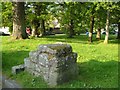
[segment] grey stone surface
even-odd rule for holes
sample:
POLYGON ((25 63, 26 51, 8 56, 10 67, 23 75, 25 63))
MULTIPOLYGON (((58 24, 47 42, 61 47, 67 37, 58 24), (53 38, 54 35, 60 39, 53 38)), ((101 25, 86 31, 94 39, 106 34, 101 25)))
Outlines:
POLYGON ((6 87, 7 89, 14 88, 12 89, 17 90, 23 87, 20 86, 22 85, 19 85, 16 81, 8 79, 4 76, 2 74, 2 89, 4 90, 6 87))
MULTIPOLYGON (((77 53, 72 52, 72 47, 70 45, 66 44, 45 44, 38 46, 38 47, 36 51, 32 51, 29 53, 29 57, 24 59, 24 63, 25 69, 33 75, 38 76, 39 76, 43 77, 46 82, 50 85, 53 86, 61 84, 65 82, 67 82, 77 77, 78 73, 77 66, 76 60, 77 62, 77 53)), ((14 67, 13 70, 15 73, 14 67)))
POLYGON ((22 65, 14 66, 12 68, 12 73, 15 74, 19 73, 20 72, 25 70, 25 67, 23 63, 22 65))

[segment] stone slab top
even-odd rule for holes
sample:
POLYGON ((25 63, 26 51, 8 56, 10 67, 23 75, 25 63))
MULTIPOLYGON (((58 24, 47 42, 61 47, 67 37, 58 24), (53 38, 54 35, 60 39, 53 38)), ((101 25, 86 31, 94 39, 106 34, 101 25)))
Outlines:
POLYGON ((68 48, 72 48, 70 45, 66 44, 40 44, 42 45, 37 46, 41 48, 42 47, 47 47, 52 49, 55 50, 63 49, 67 47, 68 48))
POLYGON ((57 54, 67 54, 72 52, 72 47, 70 45, 66 44, 42 44, 38 46, 38 50, 40 53, 44 53, 57 54))

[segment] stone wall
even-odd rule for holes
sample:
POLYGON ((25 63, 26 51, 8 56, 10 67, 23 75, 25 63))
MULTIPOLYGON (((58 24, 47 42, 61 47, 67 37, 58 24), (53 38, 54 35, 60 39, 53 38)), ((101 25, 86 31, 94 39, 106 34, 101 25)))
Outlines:
POLYGON ((66 44, 48 44, 44 45, 41 45, 37 47, 39 48, 35 51, 31 51, 29 54, 29 57, 24 59, 24 61, 25 69, 32 74, 36 76, 42 76, 47 83, 52 86, 53 86, 64 83, 65 82, 67 82, 75 78, 78 74, 77 65, 76 60, 77 62, 77 53, 72 52, 72 47, 70 45, 66 44))

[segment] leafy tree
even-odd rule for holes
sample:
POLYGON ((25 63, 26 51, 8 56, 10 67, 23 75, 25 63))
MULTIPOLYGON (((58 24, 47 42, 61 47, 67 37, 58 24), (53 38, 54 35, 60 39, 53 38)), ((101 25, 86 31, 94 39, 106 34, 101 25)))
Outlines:
POLYGON ((74 21, 73 16, 74 10, 73 12, 74 3, 72 2, 64 2, 63 7, 62 5, 63 10, 62 8, 63 12, 61 14, 61 27, 63 28, 61 28, 64 32, 65 30, 65 33, 69 36, 67 37, 71 37, 69 38, 73 37, 74 33, 74 29, 73 31, 74 25, 74 21))
MULTIPOLYGON (((2 27, 2 17, 0 17, 0 27, 2 27)), ((2 15, 2 8, 0 8, 0 15, 2 15)), ((2 4, 0 2, 0 7, 2 7, 2 4)))
POLYGON ((104 42, 105 43, 107 44, 108 43, 109 33, 109 27, 110 21, 109 20, 110 16, 110 12, 111 11, 107 10, 107 14, 106 23, 106 34, 104 42))
POLYGON ((80 28, 82 28, 82 24, 80 23, 83 23, 82 18, 83 13, 82 15, 81 13, 81 9, 80 5, 83 5, 79 2, 64 2, 64 4, 62 4, 62 9, 60 10, 62 10, 60 22, 61 26, 61 29, 69 36, 67 37, 71 37, 69 38, 73 37, 73 34, 74 36, 77 32, 79 35, 80 31, 80 28))
POLYGON ((94 24, 95 29, 97 29, 96 39, 100 40, 101 38, 101 29, 105 27, 105 23, 106 19, 105 21, 106 17, 106 13, 105 15, 106 12, 101 5, 101 2, 94 2, 96 5, 95 12, 96 10, 95 17, 95 26, 94 24))
POLYGON ((115 9, 116 7, 116 6, 115 2, 108 2, 104 3, 101 3, 102 7, 106 10, 106 16, 107 14, 106 19, 106 34, 105 38, 104 43, 107 44, 109 39, 109 27, 112 22, 110 24, 110 22, 112 15, 111 15, 115 9))
POLYGON ((32 27, 32 32, 33 30, 32 36, 35 36, 37 33, 37 37, 40 33, 40 36, 44 36, 45 34, 45 24, 48 18, 48 14, 49 15, 47 11, 47 10, 49 3, 47 2, 33 2, 31 3, 27 3, 26 5, 27 9, 26 10, 26 17, 28 18, 26 18, 28 22, 32 22, 30 23, 29 23, 32 27))
POLYGON ((12 15, 13 17, 12 8, 12 3, 10 2, 1 2, 2 12, 1 13, 2 17, 1 15, 2 19, 2 22, 0 26, 3 27, 9 27, 10 32, 12 33, 13 27, 12 28, 13 25, 12 20, 13 22, 12 15))
POLYGON ((111 15, 111 20, 112 24, 118 24, 118 32, 117 39, 120 39, 120 2, 115 2, 117 3, 114 3, 113 9, 111 15))
POLYGON ((86 3, 86 9, 88 9, 86 15, 91 18, 88 20, 90 20, 90 24, 89 37, 89 41, 90 43, 94 41, 92 41, 93 33, 94 24, 95 20, 94 21, 95 17, 95 12, 96 4, 92 3, 86 3))

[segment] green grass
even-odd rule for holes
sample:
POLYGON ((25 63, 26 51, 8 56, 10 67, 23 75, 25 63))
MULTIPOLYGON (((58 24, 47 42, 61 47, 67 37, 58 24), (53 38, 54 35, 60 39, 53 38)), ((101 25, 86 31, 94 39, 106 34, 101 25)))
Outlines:
POLYGON ((54 88, 117 88, 118 86, 118 42, 115 38, 115 36, 111 35, 110 38, 109 44, 103 44, 104 36, 102 36, 102 40, 98 41, 94 38, 96 37, 93 38, 94 42, 91 44, 88 43, 87 38, 88 40, 87 36, 82 35, 80 36, 76 36, 73 38, 69 39, 64 35, 57 35, 55 36, 48 36, 43 38, 39 38, 22 40, 17 40, 13 41, 9 36, 3 36, 2 39, 2 70, 3 74, 7 76, 9 78, 14 79, 20 83, 23 87, 36 88, 50 88, 44 81, 42 78, 38 78, 34 77, 28 73, 26 72, 22 72, 16 75, 12 75, 11 72, 11 67, 14 66, 25 63, 24 62, 24 58, 28 57, 28 53, 33 50, 36 50, 37 46, 41 44, 46 44, 51 43, 62 42, 67 43, 71 45, 73 49, 73 51, 78 53, 77 64, 78 62, 79 71, 79 75, 76 79, 76 80, 71 81, 62 85, 57 86, 54 88))

